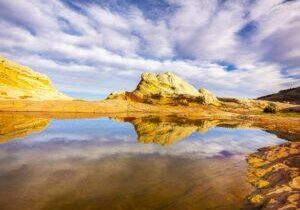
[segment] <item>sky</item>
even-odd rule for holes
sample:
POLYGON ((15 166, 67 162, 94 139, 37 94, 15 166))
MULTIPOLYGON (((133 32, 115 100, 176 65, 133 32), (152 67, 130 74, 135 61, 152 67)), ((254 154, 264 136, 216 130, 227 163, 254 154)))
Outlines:
POLYGON ((58 89, 74 97, 89 99, 103 98, 111 92, 134 89, 139 81, 142 72, 162 72, 171 71, 198 88, 207 88, 219 96, 253 98, 300 85, 300 0, 136 0, 0 0, 0 55, 30 67, 34 70, 48 75, 58 89))

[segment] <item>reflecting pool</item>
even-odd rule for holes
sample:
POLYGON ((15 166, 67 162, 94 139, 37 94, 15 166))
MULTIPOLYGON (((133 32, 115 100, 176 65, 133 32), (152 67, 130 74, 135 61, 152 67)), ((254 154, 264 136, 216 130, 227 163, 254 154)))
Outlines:
POLYGON ((247 126, 247 123, 206 119, 195 120, 172 117, 116 117, 112 118, 104 117, 89 119, 52 119, 44 117, 15 114, 6 115, 2 114, 0 120, 0 209, 7 210, 34 210, 119 209, 241 209, 244 205, 245 199, 253 189, 247 181, 247 164, 245 160, 246 155, 253 152, 262 147, 284 143, 284 139, 279 138, 274 134, 247 126))

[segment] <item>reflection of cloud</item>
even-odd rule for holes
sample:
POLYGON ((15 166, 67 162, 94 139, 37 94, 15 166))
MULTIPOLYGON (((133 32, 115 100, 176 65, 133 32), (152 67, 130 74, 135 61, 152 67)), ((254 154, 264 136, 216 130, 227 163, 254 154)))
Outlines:
MULTIPOLYGON (((116 156, 111 156, 101 159, 87 159, 73 156, 69 154, 66 158, 62 157, 56 158, 55 151, 39 152, 34 152, 30 155, 17 156, 13 159, 3 159, 0 152, 1 159, 6 161, 0 161, 0 186, 0 207, 8 203, 10 208, 16 210, 24 210, 24 206, 29 210, 50 209, 78 209, 78 204, 85 209, 120 209, 146 209, 166 209, 166 203, 173 201, 169 206, 176 206, 176 209, 203 209, 203 205, 208 204, 210 208, 218 209, 222 206, 233 206, 237 208, 242 207, 244 197, 252 190, 245 180, 247 166, 244 159, 232 157, 228 158, 215 158, 203 160, 189 159, 182 157, 151 155, 131 156, 123 154, 116 156)), ((84 147, 81 153, 88 153, 84 147)))
POLYGON ((79 135, 74 139, 75 136, 64 136, 53 138, 50 136, 44 135, 40 141, 26 142, 14 142, 2 147, 1 156, 13 157, 20 160, 23 158, 28 159, 33 159, 37 156, 46 160, 72 158, 97 159, 115 155, 122 155, 131 156, 143 154, 153 154, 172 156, 183 156, 189 158, 195 158, 221 156, 226 156, 226 154, 238 155, 242 155, 253 152, 259 148, 284 142, 271 134, 266 133, 262 131, 252 130, 231 130, 219 128, 212 130, 206 134, 194 134, 190 137, 173 145, 166 146, 162 146, 154 144, 140 144, 136 141, 131 141, 132 136, 128 135, 123 135, 121 140, 119 134, 111 136, 101 136, 91 138, 87 138, 79 135))
MULTIPOLYGON (((30 156, 30 152, 41 153, 41 151, 46 159, 48 154, 52 158, 57 158, 80 157, 90 159, 97 159, 112 155, 124 155, 155 154, 177 156, 184 156, 192 158, 220 156, 225 156, 229 154, 236 155, 244 154, 252 152, 259 148, 284 142, 274 135, 263 131, 252 129, 247 129, 213 128, 218 125, 236 127, 250 125, 244 122, 241 124, 235 121, 213 120, 193 120, 184 118, 168 117, 156 118, 158 117, 145 117, 141 118, 132 118, 134 127, 128 123, 122 123, 109 120, 103 118, 99 120, 54 120, 46 130, 38 134, 26 136, 21 142, 14 142, 2 146, 3 152, 9 150, 11 154, 30 156), (133 132, 135 127, 137 135, 133 132), (139 144, 141 143, 150 143, 148 144, 139 144), (203 133, 204 130, 208 132, 203 133), (55 153, 54 157, 51 155, 55 153)), ((9 125, 8 120, 13 119, 14 123, 18 117, 14 115, 7 115, 3 117, 9 125)))

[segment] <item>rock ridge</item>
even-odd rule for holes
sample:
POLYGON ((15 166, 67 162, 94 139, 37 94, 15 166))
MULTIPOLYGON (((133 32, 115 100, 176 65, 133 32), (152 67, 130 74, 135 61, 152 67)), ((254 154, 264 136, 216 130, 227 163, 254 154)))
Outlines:
POLYGON ((172 72, 168 72, 156 74, 154 73, 146 72, 141 75, 141 79, 135 90, 131 92, 119 92, 113 93, 109 95, 108 99, 129 99, 135 101, 150 103, 175 104, 187 105, 191 103, 209 104, 218 105, 219 101, 216 96, 209 91, 203 88, 198 90, 193 86, 182 79, 172 72))
POLYGON ((4 100, 11 99, 16 99, 25 100, 23 99, 32 100, 70 100, 71 98, 60 92, 54 87, 51 81, 47 76, 40 73, 34 71, 28 67, 16 63, 1 56, 0 57, 0 99, 4 100))

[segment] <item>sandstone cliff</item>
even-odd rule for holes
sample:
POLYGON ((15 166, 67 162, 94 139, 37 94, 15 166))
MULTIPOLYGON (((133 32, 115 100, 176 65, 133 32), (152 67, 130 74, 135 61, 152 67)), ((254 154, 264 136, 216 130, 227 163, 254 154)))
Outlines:
POLYGON ((190 84, 186 82, 179 77, 173 73, 169 72, 157 74, 151 73, 146 72, 141 75, 141 79, 137 87, 134 91, 130 92, 124 92, 112 93, 107 99, 129 99, 142 102, 153 103, 172 103, 177 104, 186 105, 193 102, 204 104, 212 104, 216 105, 220 102, 218 100, 212 93, 205 89, 198 90, 190 84))
POLYGON ((72 99, 56 90, 48 77, 42 74, 35 72, 28 67, 20 65, 11 61, 0 56, 0 99, 17 99, 40 100, 67 100, 72 99))

